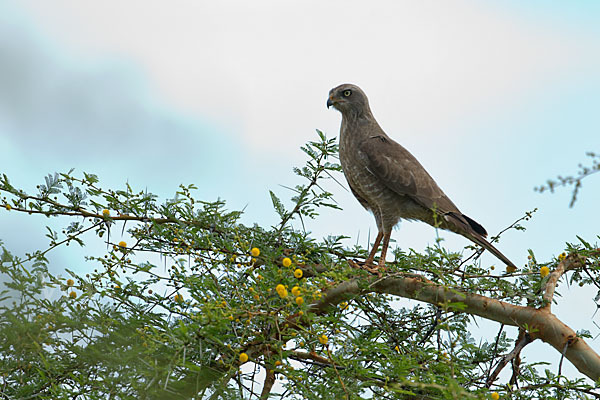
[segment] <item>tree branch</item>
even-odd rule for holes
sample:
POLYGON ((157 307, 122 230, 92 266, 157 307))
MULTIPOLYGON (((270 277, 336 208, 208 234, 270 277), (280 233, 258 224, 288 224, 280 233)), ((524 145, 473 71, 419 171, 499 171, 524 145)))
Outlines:
MULTIPOLYGON (((527 330, 532 340, 539 339, 549 344, 562 354, 566 344, 565 357, 582 373, 595 381, 600 378, 600 357, 583 339, 578 337, 574 331, 560 320, 546 308, 540 309, 515 305, 480 295, 460 291, 436 284, 419 275, 398 273, 380 278, 355 279, 344 282, 328 290, 321 300, 310 305, 310 311, 320 314, 326 313, 329 308, 351 297, 372 292, 390 294, 425 302, 431 304, 441 306, 448 303, 460 302, 465 305, 464 312, 508 325, 522 328, 527 330)), ((574 268, 581 263, 580 259, 574 257, 566 259, 563 265, 565 270, 574 268)))
POLYGON ((575 253, 561 260, 559 264, 555 270, 551 272, 545 286, 543 297, 545 305, 542 309, 546 311, 550 312, 554 293, 559 279, 566 271, 586 266, 585 265, 585 261, 581 259, 575 253))
POLYGON ((266 368, 266 374, 264 382, 262 391, 260 397, 261 400, 265 400, 268 399, 270 393, 275 382, 275 371, 269 368, 266 368))
POLYGON ((494 371, 486 381, 486 387, 490 387, 497 378, 500 373, 505 366, 519 355, 521 351, 525 346, 533 341, 532 337, 526 332, 524 330, 522 335, 520 335, 520 339, 515 345, 514 349, 509 353, 504 356, 494 371))

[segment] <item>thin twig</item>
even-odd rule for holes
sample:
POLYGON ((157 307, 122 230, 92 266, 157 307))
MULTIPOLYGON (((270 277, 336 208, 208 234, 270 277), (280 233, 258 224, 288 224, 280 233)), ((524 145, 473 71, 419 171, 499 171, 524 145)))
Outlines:
POLYGON ((503 357, 494 371, 486 381, 486 387, 490 387, 497 378, 502 370, 509 362, 518 357, 522 349, 527 345, 533 341, 529 333, 523 331, 522 330, 523 334, 519 334, 520 338, 512 351, 503 357))

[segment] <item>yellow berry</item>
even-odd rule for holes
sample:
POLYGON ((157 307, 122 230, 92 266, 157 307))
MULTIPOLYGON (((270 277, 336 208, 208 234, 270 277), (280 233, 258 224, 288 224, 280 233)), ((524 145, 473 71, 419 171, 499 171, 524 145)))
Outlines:
POLYGON ((257 248, 255 247, 251 249, 251 255, 254 257, 258 257, 260 254, 260 250, 257 248))
POLYGON ((234 320, 234 318, 231 314, 228 318, 230 320, 234 320))
POLYGON ((13 207, 9 204, 6 204, 5 206, 6 210, 10 211, 12 208, 13 207))
POLYGON ((299 279, 302 278, 303 274, 303 271, 300 269, 296 269, 294 272, 294 276, 299 279))
POLYGON ((348 308, 348 304, 347 302, 344 302, 340 303, 340 307, 343 311, 344 310, 348 308))
POLYGON ((103 217, 109 217, 110 215, 110 211, 108 209, 104 209, 102 212, 103 217))
POLYGON ((127 243, 124 241, 120 241, 118 245, 120 246, 118 247, 125 248, 127 247, 127 243))
POLYGON ((324 334, 323 334, 319 336, 318 339, 321 344, 326 345, 328 342, 328 337, 324 334))
POLYGON ((496 269, 494 268, 496 267, 492 265, 490 268, 492 270, 496 269))
POLYGON ((246 353, 242 353, 239 355, 239 359, 242 364, 248 361, 248 357, 249 358, 247 354, 246 353))
POLYGON ((548 267, 546 266, 544 266, 540 268, 540 274, 542 278, 548 275, 549 273, 550 272, 548 267))
POLYGON ((295 300, 297 305, 300 306, 304 303, 304 301, 303 297, 296 297, 296 299, 295 300))
POLYGON ((514 266, 506 266, 506 272, 508 273, 512 273, 516 272, 517 268, 514 266))
POLYGON ((294 286, 291 291, 294 296, 299 296, 301 292, 301 290, 298 286, 294 286))
POLYGON ((282 263, 284 267, 288 267, 291 266, 292 262, 291 259, 286 257, 286 258, 283 259, 282 263))
POLYGON ((288 294, 287 290, 284 285, 280 284, 276 286, 276 291, 281 298, 285 298, 289 295, 288 294))
POLYGON ((304 314, 303 311, 299 311, 298 315, 301 316, 304 314))
POLYGON ((491 395, 491 399, 494 400, 499 400, 500 396, 497 392, 492 392, 491 395))
POLYGON ((558 260, 561 261, 565 259, 566 257, 566 253, 564 252, 562 253, 558 256, 558 260))
POLYGON ((67 282, 67 286, 71 287, 72 286, 74 285, 74 281, 72 279, 68 279, 67 282))
POLYGON ((71 291, 69 294, 69 297, 73 299, 74 299, 78 296, 77 295, 75 291, 71 291))
POLYGON ((283 365, 282 364, 282 362, 280 360, 276 360, 278 361, 275 361, 274 365, 277 366, 283 365))
POLYGON ((179 294, 176 294, 174 297, 174 301, 178 302, 179 303, 183 301, 183 296, 179 294))

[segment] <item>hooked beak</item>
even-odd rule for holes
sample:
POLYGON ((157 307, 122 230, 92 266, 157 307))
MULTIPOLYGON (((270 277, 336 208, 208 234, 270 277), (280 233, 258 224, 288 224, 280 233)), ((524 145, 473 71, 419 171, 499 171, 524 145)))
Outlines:
POLYGON ((333 102, 331 98, 330 97, 327 101, 327 108, 329 109, 333 104, 333 102))

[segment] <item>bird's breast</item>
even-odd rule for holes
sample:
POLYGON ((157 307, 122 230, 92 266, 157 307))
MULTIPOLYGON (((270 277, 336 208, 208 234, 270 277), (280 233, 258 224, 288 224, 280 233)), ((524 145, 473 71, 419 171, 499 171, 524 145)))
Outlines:
POLYGON ((347 147, 342 146, 343 141, 340 141, 340 160, 345 177, 354 194, 364 207, 371 210, 376 211, 381 215, 384 225, 387 225, 390 229, 397 223, 400 218, 411 219, 421 219, 422 215, 425 210, 410 197, 397 193, 391 189, 381 180, 369 170, 361 156, 359 151, 355 151, 351 146, 347 147))

